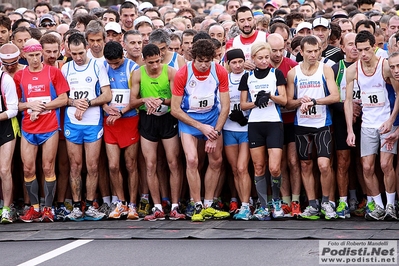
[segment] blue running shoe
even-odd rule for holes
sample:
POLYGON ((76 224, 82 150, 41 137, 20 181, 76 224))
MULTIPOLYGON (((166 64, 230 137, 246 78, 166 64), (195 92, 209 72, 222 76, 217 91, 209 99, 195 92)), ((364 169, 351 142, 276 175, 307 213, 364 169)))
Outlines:
POLYGON ((241 208, 240 208, 238 213, 236 213, 233 217, 233 219, 240 220, 249 220, 251 216, 251 212, 249 206, 241 206, 241 208))
POLYGON ((195 203, 193 201, 189 201, 189 202, 186 207, 186 217, 192 218, 191 217, 193 216, 195 209, 195 203))
POLYGON ((343 219, 347 218, 350 218, 350 209, 345 201, 340 201, 338 206, 336 210, 336 214, 339 216, 337 217, 343 219))
POLYGON ((64 206, 60 207, 55 210, 55 217, 54 217, 56 221, 65 221, 67 217, 71 212, 64 206))
POLYGON ((267 208, 259 207, 258 210, 257 208, 251 218, 252 220, 265 221, 271 220, 270 214, 267 208))

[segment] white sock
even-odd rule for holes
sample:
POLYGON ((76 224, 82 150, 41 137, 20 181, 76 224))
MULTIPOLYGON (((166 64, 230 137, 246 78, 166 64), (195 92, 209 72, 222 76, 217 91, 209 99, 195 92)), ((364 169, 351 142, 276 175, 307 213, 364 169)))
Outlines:
POLYGON ((367 196, 367 203, 368 203, 372 202, 373 198, 372 196, 367 196))
POLYGON ((203 204, 202 201, 197 201, 199 202, 195 202, 195 205, 201 205, 203 208, 203 204))
POLYGON ((204 204, 205 208, 210 207, 212 206, 213 202, 213 200, 208 200, 204 199, 204 204))
POLYGON ((375 203, 376 204, 380 206, 380 207, 384 209, 384 206, 382 201, 381 194, 376 195, 378 196, 374 196, 372 197, 375 203))
POLYGON ((176 203, 172 203, 171 210, 172 210, 177 207, 177 209, 179 205, 176 203))
POLYGON ((394 204, 395 198, 395 194, 397 193, 393 192, 395 193, 390 193, 386 192, 387 202, 387 204, 394 204))
POLYGON ((329 202, 332 206, 334 209, 336 206, 335 202, 330 200, 329 202))
POLYGON ((109 196, 105 196, 107 197, 102 197, 103 201, 103 203, 106 203, 109 207, 111 204, 111 197, 109 196))
POLYGON ((347 206, 347 196, 344 197, 340 197, 340 201, 345 202, 347 206))
POLYGON ((249 204, 253 205, 253 200, 251 196, 249 199, 249 204))
POLYGON ((231 202, 237 202, 237 198, 231 198, 231 202))
POLYGON ((356 190, 349 190, 350 199, 356 199, 357 202, 357 199, 356 190))
POLYGON ((119 200, 118 196, 112 196, 111 202, 114 203, 118 201, 119 200))
POLYGON ((243 202, 242 201, 242 206, 247 207, 249 206, 249 203, 243 202))
POLYGON ((154 207, 158 208, 160 211, 163 211, 162 206, 162 204, 154 204, 154 207))

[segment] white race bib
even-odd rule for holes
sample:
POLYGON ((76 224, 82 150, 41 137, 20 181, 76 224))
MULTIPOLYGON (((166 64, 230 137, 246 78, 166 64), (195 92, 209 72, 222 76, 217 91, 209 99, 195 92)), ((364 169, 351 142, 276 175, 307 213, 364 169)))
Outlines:
POLYGON ((363 107, 383 107, 385 104, 385 94, 383 90, 375 90, 377 91, 368 92, 362 91, 361 94, 361 98, 363 107))
POLYGON ((238 99, 234 99, 236 100, 231 100, 230 103, 230 111, 234 110, 238 110, 241 111, 240 102, 238 99))
POLYGON ((110 105, 111 107, 122 108, 127 107, 125 106, 129 105, 130 95, 130 90, 126 89, 111 89, 112 95, 112 99, 110 105))
POLYGON ((154 114, 154 115, 159 116, 161 116, 167 113, 168 111, 168 106, 166 105, 161 104, 157 109, 155 113, 154 114))
POLYGON ((320 105, 316 105, 309 108, 309 109, 306 113, 302 113, 300 114, 300 118, 317 119, 321 118, 322 116, 322 109, 320 105))
POLYGON ((95 96, 92 89, 88 87, 81 87, 75 88, 77 87, 71 87, 70 90, 70 98, 73 99, 80 99, 85 98, 91 100, 95 98, 95 96))
POLYGON ((189 106, 190 104, 190 110, 193 112, 200 112, 198 113, 210 111, 214 105, 214 99, 215 95, 213 94, 211 94, 207 96, 202 96, 196 97, 198 96, 190 97, 189 106))
MULTIPOLYGON (((46 104, 47 103, 51 101, 51 97, 49 96, 44 96, 42 97, 31 97, 27 98, 27 102, 30 102, 39 101, 46 104)), ((40 115, 48 114, 52 111, 51 110, 48 110, 41 112, 40 115)), ((32 111, 31 109, 27 109, 28 114, 32 113, 32 111)))

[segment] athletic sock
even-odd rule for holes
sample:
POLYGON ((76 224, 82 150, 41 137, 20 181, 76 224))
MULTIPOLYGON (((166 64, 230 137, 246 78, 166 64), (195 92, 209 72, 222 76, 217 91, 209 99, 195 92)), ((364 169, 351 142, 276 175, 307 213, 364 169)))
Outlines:
POLYGON ((162 206, 162 204, 154 204, 154 207, 158 208, 160 211, 163 211, 162 206))
POLYGON ((102 197, 103 201, 103 203, 107 204, 109 208, 111 205, 111 196, 104 196, 106 197, 102 197))
POLYGON ((390 193, 386 192, 387 202, 387 204, 394 204, 395 198, 395 194, 397 193, 390 193))
POLYGON ((233 199, 232 197, 230 201, 233 202, 237 202, 237 198, 233 197, 233 199))
POLYGON ((329 196, 324 196, 323 194, 322 199, 322 204, 326 202, 329 202, 329 196))
POLYGON ((316 200, 309 200, 309 206, 311 206, 316 209, 317 209, 318 211, 319 207, 317 203, 316 200))
POLYGON ((243 202, 242 201, 242 206, 246 207, 249 206, 249 203, 243 202))
POLYGON ((345 203, 347 207, 347 196, 343 197, 340 197, 340 201, 342 202, 346 202, 345 203))
POLYGON ((294 201, 299 202, 300 200, 300 195, 298 195, 292 194, 292 201, 294 201))
POLYGON ((116 195, 112 196, 111 201, 111 203, 115 203, 119 200, 118 196, 114 196, 116 195))
POLYGON ((205 208, 210 207, 212 206, 213 202, 213 200, 210 200, 204 199, 204 204, 205 208))
POLYGON ((291 204, 291 196, 283 196, 282 198, 283 202, 289 205, 291 204))
POLYGON ((171 207, 171 211, 172 210, 177 207, 177 209, 179 205, 176 203, 172 203, 171 207))
POLYGON ((261 176, 256 176, 254 177, 256 190, 257 190, 258 196, 262 207, 266 208, 267 206, 267 182, 265 176, 265 175, 261 176))
POLYGON ((44 184, 45 202, 45 206, 50 207, 54 204, 53 203, 56 187, 56 180, 48 182, 50 181, 45 180, 44 184))
POLYGON ((373 197, 371 196, 367 196, 367 203, 369 203, 373 201, 373 197))
POLYGON ((376 204, 380 206, 380 207, 384 209, 384 205, 382 201, 381 194, 376 195, 378 196, 374 196, 372 197, 375 203, 376 204))
POLYGON ((336 203, 333 201, 329 201, 329 202, 334 209, 336 208, 336 203))
POLYGON ((357 199, 356 190, 349 190, 349 193, 350 199, 356 199, 357 202, 357 199))
POLYGON ((73 202, 73 207, 75 208, 79 208, 79 210, 82 210, 81 202, 80 201, 78 202, 73 202))
POLYGON ((30 199, 31 205, 38 205, 39 203, 39 198, 38 193, 39 187, 37 179, 36 178, 30 182, 26 182, 25 180, 25 186, 26 188, 30 199))
POLYGON ((276 177, 273 177, 272 175, 271 180, 272 194, 272 198, 274 199, 279 199, 280 197, 280 191, 282 179, 281 175, 280 175, 276 177))

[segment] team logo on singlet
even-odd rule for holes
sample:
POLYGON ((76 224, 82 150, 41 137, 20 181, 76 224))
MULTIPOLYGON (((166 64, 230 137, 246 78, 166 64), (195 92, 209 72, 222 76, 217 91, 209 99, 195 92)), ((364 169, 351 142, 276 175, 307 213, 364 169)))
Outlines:
POLYGON ((189 83, 189 86, 193 88, 194 87, 196 86, 196 82, 193 80, 192 79, 189 83))
POLYGON ((85 80, 88 84, 89 83, 93 80, 92 79, 89 75, 88 78, 87 76, 85 80))

